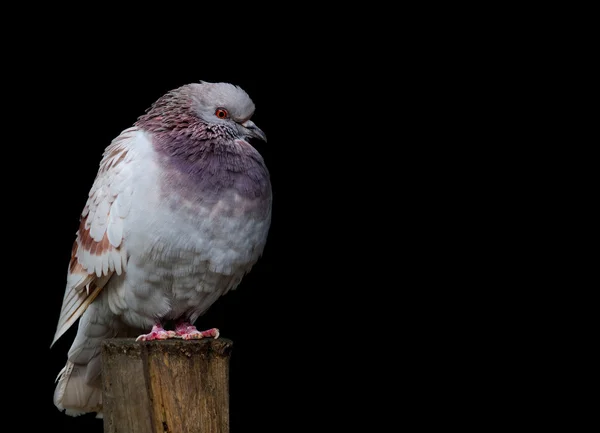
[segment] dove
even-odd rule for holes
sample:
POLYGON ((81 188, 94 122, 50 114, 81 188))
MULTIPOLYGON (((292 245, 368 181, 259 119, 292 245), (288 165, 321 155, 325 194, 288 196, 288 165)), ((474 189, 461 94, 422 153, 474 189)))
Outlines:
POLYGON ((193 324, 219 298, 237 287, 263 254, 271 222, 272 191, 269 173, 262 156, 249 142, 255 139, 266 142, 266 135, 251 119, 255 111, 255 104, 241 87, 229 83, 200 81, 179 87, 161 96, 128 128, 111 141, 104 151, 80 219, 68 266, 65 290, 56 331, 51 346, 76 322, 77 331, 68 353, 66 365, 58 375, 53 401, 58 409, 72 416, 95 412, 97 417, 102 417, 101 344, 105 338, 136 338, 139 342, 174 338, 191 339, 219 337, 218 329, 198 330, 193 324))

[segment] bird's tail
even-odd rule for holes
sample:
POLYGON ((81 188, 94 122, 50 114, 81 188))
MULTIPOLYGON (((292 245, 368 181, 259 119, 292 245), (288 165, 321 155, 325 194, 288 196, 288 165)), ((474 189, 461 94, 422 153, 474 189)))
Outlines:
POLYGON ((58 383, 55 390, 54 397, 54 403, 60 411, 64 410, 67 415, 76 416, 91 412, 102 413, 102 388, 87 384, 86 377, 88 366, 76 364, 68 360, 65 367, 61 370, 57 379, 58 383))
POLYGON ((100 417, 102 412, 101 354, 101 346, 102 340, 115 336, 117 332, 115 328, 109 324, 112 320, 107 321, 105 316, 101 322, 96 306, 92 304, 82 316, 79 322, 77 333, 68 355, 68 361, 57 377, 57 383, 54 395, 54 403, 59 410, 64 411, 67 415, 76 416, 95 411, 100 417))

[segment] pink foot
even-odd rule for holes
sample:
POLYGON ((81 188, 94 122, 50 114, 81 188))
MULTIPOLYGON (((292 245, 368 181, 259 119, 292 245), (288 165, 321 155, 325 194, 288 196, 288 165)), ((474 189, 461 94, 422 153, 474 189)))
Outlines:
POLYGON ((216 327, 205 331, 198 331, 196 327, 187 323, 183 323, 176 326, 176 334, 181 338, 186 340, 195 339, 201 339, 207 337, 211 337, 215 338, 215 339, 219 337, 219 331, 216 327))
POLYGON ((176 338, 177 334, 173 331, 167 331, 159 324, 156 325, 155 324, 149 334, 142 334, 137 337, 135 341, 146 341, 159 340, 163 340, 171 338, 176 338))

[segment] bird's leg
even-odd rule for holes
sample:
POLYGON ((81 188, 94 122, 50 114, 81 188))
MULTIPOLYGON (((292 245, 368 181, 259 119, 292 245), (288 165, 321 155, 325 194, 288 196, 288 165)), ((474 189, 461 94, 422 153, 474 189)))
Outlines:
POLYGON ((219 331, 216 327, 205 331, 198 331, 196 327, 192 325, 188 322, 181 322, 176 325, 176 333, 178 337, 186 340, 195 339, 201 339, 207 337, 214 337, 215 339, 219 337, 219 331))
POLYGON ((153 327, 150 333, 146 334, 142 334, 137 337, 135 341, 143 341, 162 340, 172 338, 176 338, 177 333, 173 331, 166 331, 160 322, 157 322, 153 327))

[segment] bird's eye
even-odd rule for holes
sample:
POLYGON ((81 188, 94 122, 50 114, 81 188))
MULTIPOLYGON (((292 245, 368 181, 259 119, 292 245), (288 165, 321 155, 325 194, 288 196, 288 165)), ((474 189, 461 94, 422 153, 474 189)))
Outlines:
POLYGON ((222 108, 218 108, 215 112, 215 114, 218 118, 223 119, 227 118, 228 116, 228 111, 222 108))

